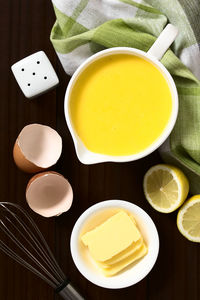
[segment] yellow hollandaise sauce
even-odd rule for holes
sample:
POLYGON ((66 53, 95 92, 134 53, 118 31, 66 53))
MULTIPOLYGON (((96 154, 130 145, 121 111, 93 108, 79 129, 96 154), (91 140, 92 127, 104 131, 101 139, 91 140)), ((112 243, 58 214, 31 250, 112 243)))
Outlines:
POLYGON ((136 154, 144 150, 154 143, 160 136, 167 125, 172 112, 172 97, 170 89, 166 80, 160 71, 150 62, 137 56, 128 54, 115 54, 103 57, 90 64, 80 75, 71 90, 69 108, 71 121, 77 134, 87 149, 95 153, 116 156, 120 156, 136 154))

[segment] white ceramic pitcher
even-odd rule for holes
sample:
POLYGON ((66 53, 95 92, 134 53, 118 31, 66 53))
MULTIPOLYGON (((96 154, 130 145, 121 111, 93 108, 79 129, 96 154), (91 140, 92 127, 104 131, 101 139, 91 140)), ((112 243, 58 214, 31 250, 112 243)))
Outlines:
POLYGON ((154 43, 148 52, 145 52, 134 48, 124 47, 116 47, 107 49, 99 52, 93 55, 84 61, 79 67, 73 75, 69 83, 66 91, 64 105, 64 109, 66 121, 74 142, 76 152, 79 159, 82 163, 87 164, 93 164, 103 162, 124 162, 133 161, 141 158, 146 156, 151 153, 159 147, 167 138, 170 134, 175 124, 178 112, 178 96, 175 84, 170 74, 160 61, 159 61, 175 39, 178 33, 177 28, 171 24, 168 24, 154 43), (165 78, 170 88, 172 96, 172 111, 171 116, 167 125, 165 129, 159 138, 152 144, 144 150, 138 153, 132 155, 120 156, 103 155, 89 151, 78 136, 75 130, 71 121, 69 110, 69 106, 70 96, 72 89, 75 83, 78 79, 81 73, 92 63, 98 59, 113 54, 130 54, 141 57, 150 62, 160 71, 165 78))

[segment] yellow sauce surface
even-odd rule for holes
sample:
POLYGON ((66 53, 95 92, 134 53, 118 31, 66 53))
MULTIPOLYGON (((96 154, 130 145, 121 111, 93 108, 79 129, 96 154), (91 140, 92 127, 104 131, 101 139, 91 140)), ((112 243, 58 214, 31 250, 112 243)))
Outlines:
POLYGON ((75 83, 70 96, 70 117, 74 128, 80 138, 88 150, 97 153, 115 156, 131 155, 141 152, 153 143, 161 135, 167 124, 170 118, 172 110, 172 98, 170 89, 164 77, 158 69, 151 63, 139 57, 128 54, 113 54, 113 55, 101 58, 93 63, 83 71, 75 83))

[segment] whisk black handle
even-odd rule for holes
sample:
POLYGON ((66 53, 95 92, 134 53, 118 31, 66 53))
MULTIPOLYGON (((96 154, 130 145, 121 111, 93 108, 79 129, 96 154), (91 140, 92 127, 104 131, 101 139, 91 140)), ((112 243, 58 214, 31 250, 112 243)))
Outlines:
POLYGON ((64 299, 67 300, 86 300, 86 299, 82 297, 75 287, 70 283, 68 283, 65 288, 61 290, 58 294, 64 299))

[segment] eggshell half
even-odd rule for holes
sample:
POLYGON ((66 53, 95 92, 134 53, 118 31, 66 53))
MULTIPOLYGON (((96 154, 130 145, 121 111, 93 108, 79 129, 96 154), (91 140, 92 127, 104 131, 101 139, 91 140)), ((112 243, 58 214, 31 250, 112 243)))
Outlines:
POLYGON ((25 172, 30 173, 34 173, 45 170, 55 164, 59 158, 61 154, 62 150, 62 140, 59 134, 53 129, 51 127, 39 124, 31 124, 24 127, 20 133, 15 143, 13 150, 13 154, 14 160, 16 164, 19 168, 25 172))
POLYGON ((38 174, 32 177, 29 181, 27 185, 26 192, 26 198, 27 202, 31 209, 42 216, 47 217, 57 216, 69 210, 72 204, 73 198, 73 193, 72 188, 70 184, 66 178, 62 175, 56 172, 51 171, 47 171, 38 174))

